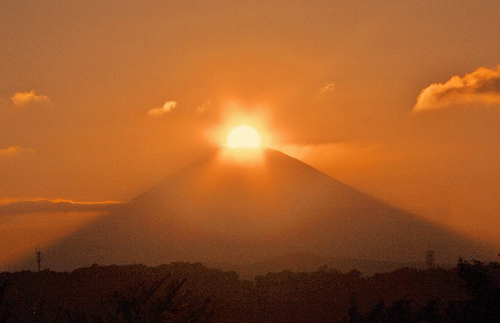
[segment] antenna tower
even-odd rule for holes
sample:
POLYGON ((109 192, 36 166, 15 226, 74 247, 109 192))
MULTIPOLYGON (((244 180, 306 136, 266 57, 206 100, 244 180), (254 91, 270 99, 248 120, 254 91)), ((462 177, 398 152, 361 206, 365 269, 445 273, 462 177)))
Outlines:
POLYGON ((435 259, 434 250, 430 249, 428 249, 426 253, 426 264, 427 268, 434 268, 435 266, 435 259))
POLYGON ((38 251, 37 247, 36 249, 36 259, 38 271, 39 272, 41 271, 41 267, 42 255, 41 251, 38 251))

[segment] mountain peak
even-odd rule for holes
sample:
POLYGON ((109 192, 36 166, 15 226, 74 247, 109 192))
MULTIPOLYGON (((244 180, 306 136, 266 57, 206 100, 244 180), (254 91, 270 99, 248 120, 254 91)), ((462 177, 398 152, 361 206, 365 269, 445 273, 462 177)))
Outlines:
POLYGON ((45 253, 52 261, 50 268, 67 269, 96 263, 105 264, 141 263, 152 265, 174 261, 252 263, 290 253, 314 254, 325 257, 345 255, 351 257, 398 261, 417 261, 423 259, 428 245, 434 245, 439 259, 453 263, 459 256, 478 255, 479 246, 451 232, 364 194, 334 179, 306 164, 274 149, 260 149, 258 162, 248 163, 227 159, 226 151, 222 148, 211 152, 132 200, 127 207, 112 213, 60 242, 45 253))

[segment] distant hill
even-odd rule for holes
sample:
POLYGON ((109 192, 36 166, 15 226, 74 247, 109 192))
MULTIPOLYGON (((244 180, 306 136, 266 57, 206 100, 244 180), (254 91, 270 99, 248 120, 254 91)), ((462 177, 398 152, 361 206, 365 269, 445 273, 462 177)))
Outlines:
MULTIPOLYGON (((204 263, 209 267, 214 268, 219 268, 223 270, 230 270, 238 272, 242 278, 251 279, 259 275, 264 275, 270 272, 280 272, 285 270, 289 270, 295 272, 312 272, 320 270, 336 270, 340 272, 345 273, 355 270, 360 271, 363 276, 370 276, 379 273, 384 273, 393 271, 404 267, 419 269, 426 269, 425 262, 399 262, 379 260, 360 259, 345 257, 323 257, 311 254, 301 253, 293 253, 280 256, 264 261, 257 262, 250 264, 239 264, 208 262, 204 263)), ((451 268, 456 264, 440 264, 438 265, 447 268, 451 268)))
MULTIPOLYGON (((452 232, 369 196, 336 180, 300 161, 275 150, 267 149, 262 151, 261 162, 247 163, 224 158, 228 152, 221 148, 196 161, 134 199, 125 206, 61 241, 44 252, 44 265, 52 269, 63 270, 97 264, 122 264, 139 263, 155 265, 177 261, 242 264, 258 263, 288 254, 314 254, 326 259, 381 259, 380 268, 391 262, 420 262, 424 260, 426 248, 432 246, 441 262, 455 263, 460 255, 470 258, 483 256, 485 252, 480 246, 452 232)), ((313 266, 322 265, 324 261, 313 262, 313 266)), ((336 266, 342 267, 342 261, 336 261, 336 266)), ((378 266, 372 261, 369 266, 378 266)))

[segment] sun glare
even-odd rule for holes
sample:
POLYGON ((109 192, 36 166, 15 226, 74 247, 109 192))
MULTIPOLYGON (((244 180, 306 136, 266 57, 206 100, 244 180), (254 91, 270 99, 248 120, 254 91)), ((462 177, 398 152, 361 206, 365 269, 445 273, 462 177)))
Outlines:
POLYGON ((259 133, 253 128, 249 126, 245 125, 240 125, 240 126, 233 128, 230 132, 227 139, 227 143, 228 147, 233 148, 256 148, 260 147, 261 141, 259 133))

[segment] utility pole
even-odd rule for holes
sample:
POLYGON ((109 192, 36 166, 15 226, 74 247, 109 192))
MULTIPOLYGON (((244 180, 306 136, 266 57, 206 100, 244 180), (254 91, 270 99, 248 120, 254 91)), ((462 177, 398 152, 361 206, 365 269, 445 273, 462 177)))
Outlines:
POLYGON ((36 263, 37 261, 38 272, 42 271, 41 270, 41 267, 42 255, 41 251, 38 251, 37 247, 36 250, 36 263))

